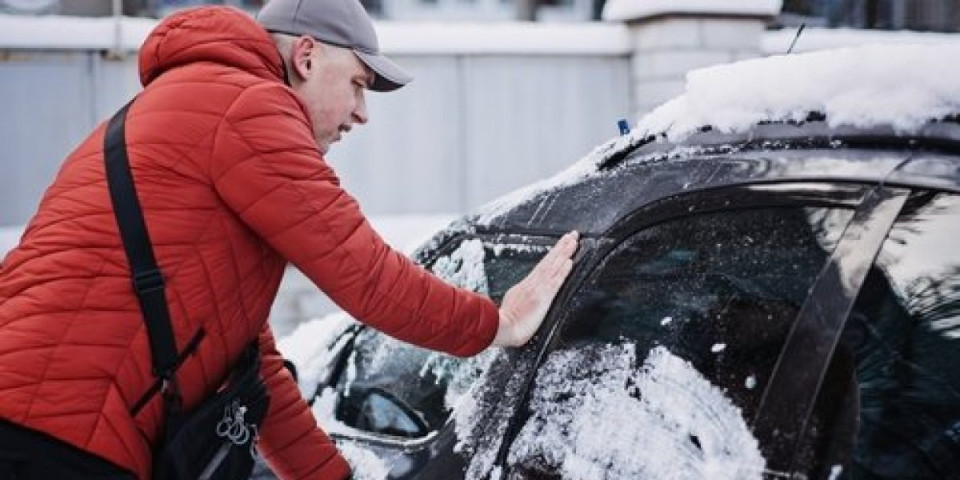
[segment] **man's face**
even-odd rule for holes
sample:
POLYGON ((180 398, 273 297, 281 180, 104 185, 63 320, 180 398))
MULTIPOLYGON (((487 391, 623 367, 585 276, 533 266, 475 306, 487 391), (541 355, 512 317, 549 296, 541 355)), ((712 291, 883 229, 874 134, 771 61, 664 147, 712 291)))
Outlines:
MULTIPOLYGON (((308 39, 307 51, 302 53, 299 60, 295 60, 295 68, 302 81, 294 87, 306 104, 311 117, 314 137, 322 153, 326 154, 331 145, 338 140, 356 124, 366 123, 368 119, 365 102, 365 91, 374 79, 374 75, 351 50, 320 43, 312 39, 308 39)), ((307 45, 299 42, 298 46, 307 45)))

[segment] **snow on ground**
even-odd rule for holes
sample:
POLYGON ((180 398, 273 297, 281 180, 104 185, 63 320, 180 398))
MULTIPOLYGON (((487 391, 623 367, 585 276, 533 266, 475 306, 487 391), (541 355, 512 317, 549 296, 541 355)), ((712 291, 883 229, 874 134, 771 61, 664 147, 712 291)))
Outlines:
POLYGON ((23 227, 17 226, 4 226, 0 228, 0 262, 8 251, 18 244, 21 235, 23 231, 23 227))

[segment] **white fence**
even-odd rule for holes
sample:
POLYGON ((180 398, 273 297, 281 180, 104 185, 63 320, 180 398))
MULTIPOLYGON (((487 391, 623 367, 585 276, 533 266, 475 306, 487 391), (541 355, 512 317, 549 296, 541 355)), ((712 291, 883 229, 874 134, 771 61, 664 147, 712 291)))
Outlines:
MULTIPOLYGON (((371 123, 353 131, 327 155, 350 192, 357 196, 368 214, 461 213, 511 190, 559 170, 617 132, 616 120, 630 117, 629 72, 626 32, 621 25, 574 24, 564 25, 503 24, 482 26, 458 25, 386 24, 379 26, 384 49, 416 76, 414 83, 394 93, 368 95, 371 123)), ((94 127, 139 90, 134 50, 153 23, 140 19, 123 19, 120 31, 110 19, 19 17, 0 15, 0 225, 21 224, 28 220, 64 157, 94 127)))

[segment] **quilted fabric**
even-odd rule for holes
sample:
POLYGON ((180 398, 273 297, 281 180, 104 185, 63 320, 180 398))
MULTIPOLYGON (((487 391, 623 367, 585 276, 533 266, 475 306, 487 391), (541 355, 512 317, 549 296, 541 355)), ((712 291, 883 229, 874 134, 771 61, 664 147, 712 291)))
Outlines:
MULTIPOLYGON (((497 309, 488 299, 448 286, 385 245, 366 221, 314 144, 307 112, 292 90, 283 84, 280 57, 269 37, 246 13, 222 6, 189 10, 167 18, 150 34, 139 54, 143 89, 127 116, 127 143, 134 177, 157 258, 168 284, 166 292, 177 341, 181 349, 200 328, 207 334, 176 374, 188 409, 214 390, 248 341, 260 337, 264 372, 271 394, 270 411, 261 432, 260 448, 282 479, 333 479, 346 477, 349 468, 312 417, 294 382, 283 368, 266 319, 287 261, 293 262, 344 309, 377 328, 406 341, 463 356, 475 354, 491 343, 497 327, 497 309)), ((153 382, 148 341, 110 204, 103 166, 103 124, 69 155, 18 245, 5 259, 0 270, 0 418, 44 432, 148 478, 152 444, 162 423, 162 404, 156 397, 134 418, 129 410, 153 382)))

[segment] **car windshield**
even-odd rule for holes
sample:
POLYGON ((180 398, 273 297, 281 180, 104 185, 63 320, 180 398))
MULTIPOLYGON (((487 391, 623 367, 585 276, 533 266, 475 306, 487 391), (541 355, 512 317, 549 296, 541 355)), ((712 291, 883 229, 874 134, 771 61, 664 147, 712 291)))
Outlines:
MULTIPOLYGON (((399 341, 368 328, 360 334, 344 375, 338 381, 337 390, 342 394, 335 411, 338 420, 360 430, 406 437, 417 437, 441 428, 460 398, 487 367, 492 357, 489 352, 467 359, 463 359, 424 349, 399 341), (379 421, 374 418, 378 410, 364 401, 371 391, 388 394, 391 403, 404 411, 403 420, 379 421)), ((498 303, 508 289, 527 274, 547 251, 547 247, 534 244, 485 242, 476 238, 453 242, 452 248, 446 248, 428 264, 430 270, 451 283, 488 295, 498 303)))

